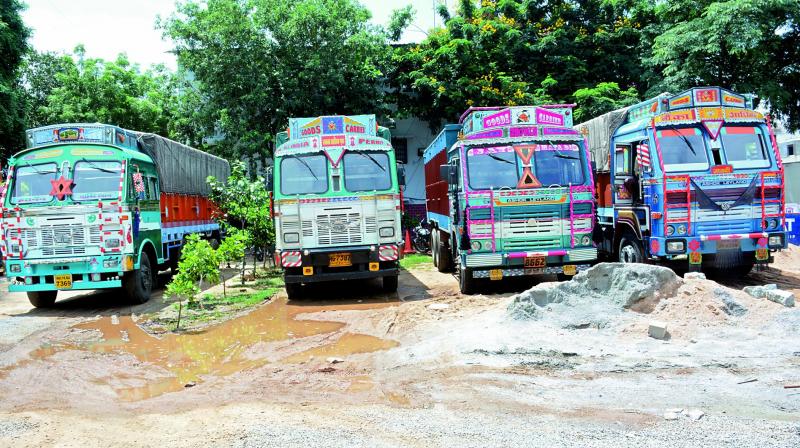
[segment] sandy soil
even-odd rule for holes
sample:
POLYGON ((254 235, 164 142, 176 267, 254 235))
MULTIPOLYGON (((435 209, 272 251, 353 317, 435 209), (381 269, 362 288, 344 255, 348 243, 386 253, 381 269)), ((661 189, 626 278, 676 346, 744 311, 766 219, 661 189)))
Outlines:
POLYGON ((800 383, 800 311, 750 297, 739 290, 745 285, 771 283, 800 292, 799 251, 778 255, 774 269, 718 284, 707 280, 685 281, 676 295, 652 304, 647 314, 628 311, 609 327, 566 330, 546 321, 516 321, 505 312, 514 294, 531 286, 531 281, 487 285, 486 293, 462 298, 455 277, 424 266, 402 274, 398 294, 382 294, 379 282, 354 282, 314 287, 305 301, 289 302, 283 294, 249 314, 199 333, 152 336, 135 325, 141 315, 167 306, 160 296, 141 307, 121 306, 113 293, 78 294, 51 310, 32 310, 23 295, 6 295, 0 303, 0 446, 393 446, 798 446, 800 442, 800 395, 783 385, 800 383), (663 342, 647 337, 647 326, 653 319, 668 323, 671 339, 663 342), (679 412, 677 421, 664 419, 665 412, 696 409, 706 413, 698 422, 679 412), (734 316, 718 290, 723 290, 746 312, 734 316))

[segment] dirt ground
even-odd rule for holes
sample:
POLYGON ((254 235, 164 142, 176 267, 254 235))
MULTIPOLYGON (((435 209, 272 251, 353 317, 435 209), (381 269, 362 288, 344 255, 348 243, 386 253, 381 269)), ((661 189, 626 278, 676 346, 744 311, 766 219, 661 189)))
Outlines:
POLYGON ((424 266, 402 273, 398 294, 383 294, 379 282, 349 282, 315 286, 303 301, 289 301, 283 293, 246 315, 200 332, 153 336, 136 325, 147 315, 168 306, 160 293, 145 305, 127 306, 117 292, 66 293, 53 310, 32 310, 24 295, 4 292, 0 304, 0 446, 340 446, 610 446, 800 446, 800 389, 784 389, 784 385, 800 385, 800 310, 742 294, 743 286, 773 283, 800 296, 800 250, 779 254, 771 270, 728 281, 686 280, 676 294, 642 310, 622 312, 608 325, 565 329, 549 321, 513 320, 506 311, 515 294, 549 278, 488 284, 483 294, 461 297, 455 277, 424 266), (667 322, 671 337, 663 342, 646 336, 651 321, 667 322))

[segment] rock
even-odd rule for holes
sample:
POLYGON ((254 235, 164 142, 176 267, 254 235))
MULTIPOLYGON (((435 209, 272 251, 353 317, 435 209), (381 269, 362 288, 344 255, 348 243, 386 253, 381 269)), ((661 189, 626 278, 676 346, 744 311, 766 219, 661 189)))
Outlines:
POLYGON ((693 409, 688 411, 684 412, 684 414, 694 421, 698 421, 699 420, 705 415, 703 411, 697 409, 693 409))
POLYGON ((111 317, 111 321, 112 325, 119 325, 119 317, 116 315, 112 315, 111 317))
POLYGON ((673 421, 678 419, 679 417, 679 413, 671 412, 667 411, 669 412, 664 413, 664 419, 669 421, 673 421))
POLYGON ((325 373, 331 373, 336 371, 337 369, 329 366, 328 367, 324 367, 317 370, 318 372, 325 373))
POLYGON ((733 316, 740 316, 744 315, 747 311, 747 309, 735 300, 735 298, 727 290, 720 288, 714 289, 714 294, 723 302, 723 306, 722 310, 727 314, 733 316))
POLYGON ((508 308, 509 315, 517 319, 541 319, 545 316, 550 316, 564 328, 573 329, 587 325, 592 328, 605 328, 611 320, 641 300, 674 296, 683 281, 670 268, 655 265, 612 263, 601 263, 585 271, 580 272, 568 282, 552 282, 539 284, 516 296, 508 308))
POLYGON ((344 360, 340 358, 334 357, 329 357, 328 359, 327 357, 327 362, 331 364, 335 364, 344 362, 344 360))
POLYGON ((683 408, 673 408, 671 409, 667 409, 666 412, 669 413, 682 414, 684 410, 683 408))
POLYGON ((706 279, 706 275, 704 273, 700 272, 688 272, 684 274, 683 278, 686 280, 704 280, 706 279))
POLYGON ((662 322, 653 321, 649 325, 648 333, 650 337, 661 340, 667 339, 668 335, 666 324, 662 322))
POLYGON ((765 284, 767 285, 751 286, 747 286, 743 288, 744 292, 756 298, 766 298, 767 291, 773 290, 777 290, 777 284, 765 284))
POLYGON ((190 388, 195 386, 196 384, 196 382, 192 381, 187 383, 183 386, 186 388, 190 388))
POLYGON ((766 293, 766 299, 780 304, 787 307, 794 307, 795 303, 795 297, 793 293, 789 291, 781 290, 768 290, 766 293))
POLYGON ((449 304, 441 303, 433 303, 429 305, 428 304, 428 309, 433 310, 444 310, 449 308, 450 306, 449 304))

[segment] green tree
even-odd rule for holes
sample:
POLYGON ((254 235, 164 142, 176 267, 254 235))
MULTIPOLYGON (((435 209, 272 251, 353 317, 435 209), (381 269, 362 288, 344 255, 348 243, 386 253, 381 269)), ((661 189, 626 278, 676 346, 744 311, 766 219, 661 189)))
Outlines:
MULTIPOLYGON (((169 89, 174 85, 169 72, 162 66, 156 66, 143 72, 138 65, 130 63, 123 53, 113 62, 94 58, 87 58, 83 46, 78 46, 70 63, 65 59, 60 59, 55 85, 50 89, 45 104, 37 104, 31 115, 45 123, 74 122, 101 122, 113 124, 135 130, 170 136, 169 122, 174 115, 175 92, 169 89)), ((31 79, 41 78, 41 74, 33 73, 31 79)), ((41 67, 50 69, 47 65, 41 67)))
MULTIPOLYGON (((220 182, 212 176, 208 178, 208 182, 211 187, 211 197, 222 213, 221 217, 226 228, 232 227, 246 231, 249 238, 248 245, 264 249, 264 253, 269 254, 268 248, 274 245, 275 238, 273 225, 270 212, 270 196, 266 188, 264 178, 258 177, 254 180, 249 179, 243 162, 237 161, 232 164, 231 173, 226 183, 220 182)), ((242 266, 242 281, 243 283, 246 259, 242 266)))
POLYGON ((584 88, 577 90, 574 94, 577 107, 574 114, 574 120, 576 124, 600 115, 604 113, 635 104, 639 101, 636 89, 632 87, 626 90, 621 90, 618 84, 613 82, 603 82, 592 88, 584 88))
POLYGON ((660 5, 652 52, 644 61, 653 71, 649 95, 665 91, 677 91, 697 85, 719 85, 741 92, 758 94, 777 117, 785 119, 791 129, 800 129, 800 4, 800 0, 738 0, 720 1, 670 0, 660 5))
POLYGON ((265 160, 269 155, 273 135, 286 127, 288 117, 341 113, 381 112, 383 101, 381 82, 390 52, 384 32, 369 23, 370 15, 367 9, 354 0, 301 0, 290 2, 279 0, 208 0, 204 2, 190 0, 177 5, 177 12, 158 25, 173 42, 181 65, 193 73, 207 107, 202 112, 206 117, 202 122, 208 135, 221 134, 220 153, 231 159, 265 160))
POLYGON ((23 9, 23 4, 16 0, 0 0, 0 59, 2 63, 0 67, 0 161, 23 148, 24 144, 24 101, 19 81, 19 67, 28 48, 27 40, 30 34, 30 30, 26 28, 21 18, 20 14, 23 9))
POLYGON ((52 52, 43 52, 31 51, 26 55, 21 68, 21 76, 26 98, 25 117, 26 127, 31 128, 50 124, 47 117, 43 114, 48 102, 48 98, 56 88, 64 87, 62 74, 75 70, 75 63, 71 56, 52 52))
POLYGON ((190 306, 194 303, 196 295, 202 291, 204 283, 211 284, 218 282, 220 278, 219 265, 221 261, 219 253, 212 248, 208 241, 195 234, 186 236, 186 241, 181 250, 181 256, 178 267, 178 272, 167 285, 166 292, 168 296, 178 298, 179 311, 177 325, 179 329, 181 317, 183 300, 187 300, 190 306))

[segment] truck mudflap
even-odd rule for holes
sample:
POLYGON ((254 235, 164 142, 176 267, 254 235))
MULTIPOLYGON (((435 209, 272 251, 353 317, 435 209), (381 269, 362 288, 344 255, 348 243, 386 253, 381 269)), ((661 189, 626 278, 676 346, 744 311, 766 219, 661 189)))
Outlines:
POLYGON ((558 274, 574 275, 582 271, 587 270, 592 266, 589 264, 581 264, 577 265, 551 266, 540 268, 502 268, 492 269, 472 270, 472 278, 489 278, 494 280, 498 280, 505 277, 515 277, 533 275, 558 274))

